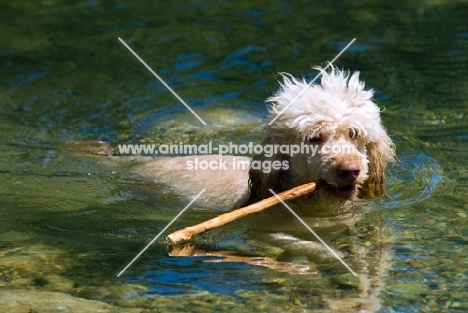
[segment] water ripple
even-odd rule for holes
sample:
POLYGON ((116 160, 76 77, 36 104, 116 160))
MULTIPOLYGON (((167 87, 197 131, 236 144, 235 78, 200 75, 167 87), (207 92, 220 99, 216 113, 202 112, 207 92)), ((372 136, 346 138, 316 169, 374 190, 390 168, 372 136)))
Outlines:
POLYGON ((383 209, 395 208, 412 205, 419 203, 431 197, 443 179, 443 172, 442 168, 438 163, 436 159, 429 156, 422 152, 400 156, 398 158, 398 163, 389 170, 390 174, 387 181, 387 194, 390 196, 382 202, 380 206, 383 209))

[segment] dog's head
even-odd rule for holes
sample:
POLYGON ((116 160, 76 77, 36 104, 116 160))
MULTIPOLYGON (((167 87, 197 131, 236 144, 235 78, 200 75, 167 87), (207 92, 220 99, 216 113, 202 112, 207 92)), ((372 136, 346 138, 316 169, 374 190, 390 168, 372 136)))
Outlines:
POLYGON ((254 156, 252 162, 279 161, 287 166, 267 171, 252 167, 249 173, 250 179, 251 198, 249 203, 271 196, 268 189, 272 189, 279 192, 307 182, 323 180, 329 185, 320 192, 320 196, 340 202, 354 199, 360 196, 382 196, 387 163, 394 161, 394 151, 392 142, 381 124, 380 110, 372 100, 373 91, 365 88, 364 83, 359 80, 359 71, 352 74, 333 68, 328 72, 318 68, 322 73, 320 84, 309 84, 303 80, 298 80, 288 74, 281 74, 283 78, 280 90, 272 97, 267 100, 271 104, 269 117, 265 129, 264 147, 269 146, 268 151, 274 151, 268 154, 262 153, 254 156))

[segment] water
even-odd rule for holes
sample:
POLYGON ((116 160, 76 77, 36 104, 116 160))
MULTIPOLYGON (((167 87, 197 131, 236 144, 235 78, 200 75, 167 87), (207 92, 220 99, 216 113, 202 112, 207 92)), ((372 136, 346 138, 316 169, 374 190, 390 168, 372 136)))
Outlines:
MULTIPOLYGON (((468 175, 465 164, 468 138, 467 62, 468 48, 468 4, 463 1, 348 1, 344 3, 304 2, 161 2, 59 1, 49 0, 24 3, 12 2, 0 4, 0 169, 1 211, 0 228, 0 290, 54 291, 106 302, 129 311, 145 308, 151 311, 310 311, 324 307, 323 299, 353 299, 360 292, 340 281, 347 272, 336 260, 308 270, 304 276, 228 259, 225 263, 214 257, 172 257, 162 237, 120 277, 115 276, 187 203, 133 176, 128 163, 113 164, 98 157, 86 157, 68 152, 64 147, 72 141, 103 140, 112 142, 151 141, 161 143, 218 141, 244 143, 261 141, 259 127, 266 112, 264 101, 277 87, 277 72, 284 71, 311 79, 316 73, 310 68, 331 59, 354 37, 358 40, 336 61, 337 66, 360 71, 367 85, 375 89, 378 104, 385 108, 382 118, 397 147, 398 163, 390 169, 386 197, 376 203, 378 210, 365 216, 355 229, 358 234, 322 233, 339 248, 359 242, 372 242, 364 259, 371 263, 381 259, 380 312, 463 311, 467 309, 468 175), (122 37, 210 126, 202 126, 116 38, 122 37), (382 229, 378 238, 369 230, 382 229)), ((246 219, 208 233, 197 239, 199 253, 237 251, 238 256, 280 256, 280 244, 257 239, 254 220, 246 219)), ((171 230, 213 217, 209 212, 200 211, 182 216, 171 230)), ((294 260, 297 267, 305 266, 302 259, 294 260)), ((348 260, 359 269, 359 260, 348 260)))

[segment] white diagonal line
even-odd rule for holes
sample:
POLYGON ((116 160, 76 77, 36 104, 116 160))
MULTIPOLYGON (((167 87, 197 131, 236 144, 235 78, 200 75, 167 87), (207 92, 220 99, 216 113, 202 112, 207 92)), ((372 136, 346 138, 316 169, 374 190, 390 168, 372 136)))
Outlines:
POLYGON ((290 105, 296 101, 307 89, 309 87, 314 83, 317 78, 321 76, 323 71, 325 71, 328 67, 332 65, 334 61, 335 61, 340 57, 342 53, 348 49, 350 45, 352 45, 356 38, 354 38, 336 55, 334 59, 328 63, 328 64, 320 73, 316 75, 310 83, 298 94, 291 100, 287 106, 283 108, 283 110, 276 115, 268 124, 269 126, 276 121, 276 119, 280 116, 288 109, 290 105))
POLYGON ((207 190, 203 189, 188 205, 168 223, 156 236, 139 254, 135 256, 133 260, 116 276, 118 277, 126 271, 143 253, 161 236, 172 224, 174 222, 195 202, 201 195, 203 193, 207 190))
POLYGON ((298 216, 278 195, 271 189, 268 190, 273 194, 273 195, 277 197, 280 202, 301 222, 324 246, 350 271, 354 276, 357 276, 357 274, 339 257, 337 253, 322 240, 305 222, 305 221, 298 216))
POLYGON ((195 116, 199 119, 202 124, 206 126, 207 125, 204 121, 204 120, 199 117, 195 111, 187 105, 185 101, 176 94, 170 86, 166 84, 164 80, 149 67, 132 49, 119 37, 118 36, 119 41, 140 61, 163 85, 184 105, 185 105, 188 110, 195 116))

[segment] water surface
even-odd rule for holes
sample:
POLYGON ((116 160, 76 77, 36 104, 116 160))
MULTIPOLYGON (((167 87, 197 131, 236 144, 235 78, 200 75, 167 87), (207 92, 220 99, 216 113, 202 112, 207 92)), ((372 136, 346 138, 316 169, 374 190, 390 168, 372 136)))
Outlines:
MULTIPOLYGON (((384 259, 379 299, 382 312, 463 311, 468 307, 468 204, 468 172, 466 168, 468 133, 468 25, 468 4, 464 1, 354 1, 326 3, 317 1, 273 2, 182 1, 170 2, 50 1, 0 3, 0 196, 1 290, 56 291, 82 298, 102 301, 128 311, 251 311, 307 312, 324 307, 323 298, 341 299, 354 298, 359 291, 335 278, 348 273, 337 261, 311 269, 308 275, 292 274, 240 262, 214 262, 212 257, 171 257, 162 237, 120 278, 116 274, 187 204, 175 195, 162 192, 131 174, 131 164, 116 164, 67 152, 63 147, 72 141, 146 142, 169 143, 180 142, 197 143, 207 141, 244 143, 261 141, 260 125, 267 111, 264 101, 277 87, 278 72, 284 71, 311 79, 316 73, 310 68, 330 60, 353 38, 358 39, 337 61, 336 66, 361 71, 361 78, 376 91, 376 101, 383 108, 382 118, 397 147, 398 163, 391 168, 387 185, 388 196, 375 203, 377 210, 367 215, 355 229, 365 232, 378 226, 384 237, 371 239, 387 252, 380 257, 375 246, 369 248, 368 260, 384 259), (207 123, 206 128, 117 40, 121 36, 207 123)), ((247 219, 197 238, 200 250, 242 251, 244 255, 277 255, 277 246, 252 241, 254 228, 247 219)), ((211 212, 199 211, 183 215, 170 230, 212 217, 211 212)), ((347 245, 346 236, 329 239, 334 246, 347 245)))

